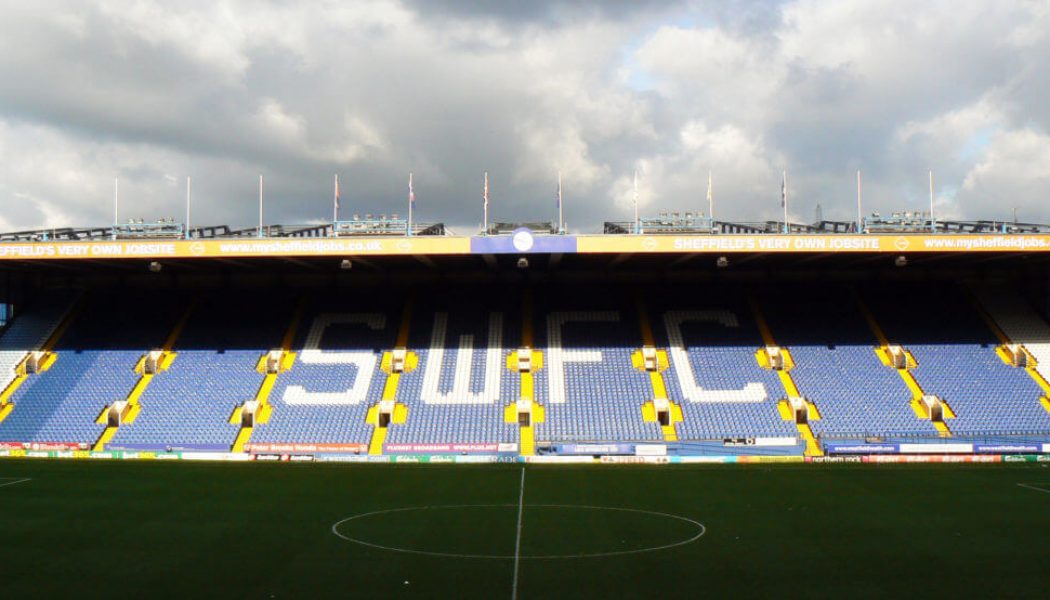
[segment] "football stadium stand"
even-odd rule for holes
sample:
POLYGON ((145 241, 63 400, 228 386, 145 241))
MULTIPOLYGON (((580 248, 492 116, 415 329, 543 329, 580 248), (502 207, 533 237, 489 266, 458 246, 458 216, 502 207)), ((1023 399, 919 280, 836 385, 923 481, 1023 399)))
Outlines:
POLYGON ((657 423, 643 420, 642 405, 653 400, 648 375, 632 367, 632 353, 642 346, 637 317, 628 295, 605 292, 590 293, 562 288, 548 288, 536 291, 535 311, 541 325, 536 333, 536 345, 544 354, 544 367, 536 372, 536 401, 545 407, 546 420, 535 425, 537 442, 658 441, 664 439, 657 423))
POLYGON ((302 301, 301 316, 291 318, 297 331, 289 331, 295 340, 288 350, 293 353, 287 369, 278 374, 267 400, 272 410, 257 422, 250 439, 251 444, 323 444, 368 445, 374 428, 365 420, 370 406, 377 405, 382 398, 386 376, 380 365, 383 352, 392 348, 395 342, 403 298, 371 294, 346 297, 340 294, 313 294, 302 301))
POLYGON ((1024 370, 1005 363, 997 353, 999 341, 992 326, 984 320, 965 289, 952 286, 939 288, 936 304, 927 302, 932 290, 927 286, 905 286, 898 287, 893 295, 873 292, 866 294, 872 301, 873 310, 890 338, 908 349, 918 363, 913 370, 916 380, 925 392, 940 399, 949 410, 947 426, 953 435, 1005 434, 1010 435, 1037 434, 1050 426, 1050 414, 1040 408, 1039 399, 1044 391, 1024 370))
POLYGON ((171 314, 174 307, 165 297, 158 295, 144 302, 142 296, 113 292, 99 292, 86 294, 65 332, 53 343, 54 361, 45 372, 28 378, 10 397, 13 409, 0 425, 0 440, 45 443, 55 442, 93 444, 106 427, 98 422, 98 416, 111 404, 126 397, 138 378, 133 368, 143 352, 161 342, 174 321, 171 314))
POLYGON ((507 455, 718 455, 751 453, 819 457, 841 445, 896 453, 904 445, 946 449, 1015 443, 1050 451, 1050 259, 1050 226, 992 221, 941 221, 922 211, 818 223, 726 222, 690 211, 605 224, 605 234, 569 234, 560 222, 488 223, 473 237, 451 235, 443 225, 370 214, 331 224, 187 227, 173 221, 0 233, 0 294, 6 319, 0 324, 0 451, 41 446, 90 451, 253 455, 307 452, 363 456, 480 453, 507 455))
POLYGON ((278 291, 265 293, 265 302, 253 294, 212 294, 192 301, 181 309, 190 312, 185 328, 174 342, 174 357, 169 368, 156 376, 140 397, 141 413, 132 423, 121 426, 108 447, 130 449, 165 449, 228 450, 234 442, 240 427, 229 422, 231 414, 239 404, 254 398, 265 376, 255 369, 260 357, 279 343, 294 301, 289 294, 278 291))
POLYGON ((517 427, 504 421, 504 405, 517 401, 519 386, 517 375, 506 367, 507 354, 516 344, 518 323, 512 297, 490 296, 471 289, 444 289, 418 297, 411 311, 412 316, 408 336, 408 348, 418 356, 418 368, 403 374, 395 397, 397 403, 407 408, 407 419, 389 426, 386 442, 392 445, 465 444, 494 445, 517 442, 517 427))
POLYGON ((1019 296, 993 289, 901 284, 891 290, 842 284, 763 286, 666 285, 657 293, 627 285, 593 287, 547 284, 525 287, 436 286, 420 289, 332 289, 181 293, 111 290, 47 293, 18 313, 0 337, 0 358, 5 380, 0 441, 73 445, 114 450, 248 451, 299 445, 320 445, 334 452, 378 453, 452 447, 473 451, 513 447, 526 454, 567 444, 681 444, 683 448, 735 439, 776 440, 789 451, 820 455, 822 443, 834 440, 1045 436, 1050 430, 1044 360, 1050 361, 1050 325, 1019 296))
POLYGON ((931 421, 918 419, 909 405, 912 394, 893 368, 882 363, 875 351, 879 342, 866 322, 852 290, 843 285, 817 286, 796 285, 763 295, 761 303, 777 341, 789 349, 794 362, 792 374, 801 394, 818 408, 820 417, 810 423, 814 433, 824 438, 861 438, 878 435, 937 435, 931 421), (794 299, 789 304, 778 300, 786 296, 794 299))
POLYGON ((707 440, 734 437, 795 437, 798 433, 794 424, 781 419, 776 404, 787 395, 776 373, 761 366, 756 359, 756 351, 765 346, 752 312, 741 295, 722 291, 711 294, 699 289, 681 289, 667 295, 673 298, 701 298, 687 307, 680 301, 670 305, 649 304, 654 317, 657 346, 667 347, 670 360, 667 374, 668 394, 681 405, 683 420, 678 428, 680 440, 707 440))
POLYGON ((29 378, 26 359, 30 357, 30 353, 40 353, 35 358, 34 372, 47 367, 55 359, 47 354, 52 349, 54 339, 72 306, 75 297, 69 293, 58 292, 46 295, 41 301, 26 312, 19 314, 17 319, 10 321, 0 338, 0 411, 0 422, 15 408, 10 396, 29 378))

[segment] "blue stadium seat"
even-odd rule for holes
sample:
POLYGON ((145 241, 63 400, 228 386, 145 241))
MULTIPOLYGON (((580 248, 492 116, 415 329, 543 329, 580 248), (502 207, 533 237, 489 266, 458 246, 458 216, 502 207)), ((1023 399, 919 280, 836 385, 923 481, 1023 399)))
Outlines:
MULTIPOLYGON (((507 356, 521 344, 521 289, 505 286, 495 298, 490 288, 427 289, 414 301, 407 348, 420 358, 416 369, 401 375, 395 400, 408 409, 407 421, 388 426, 386 445, 505 444, 518 442, 518 425, 505 423, 505 408, 519 399, 521 377, 506 367, 507 356)), ((630 355, 642 345, 637 306, 626 288, 548 285, 534 287, 533 345, 544 354, 544 366, 534 373, 534 399, 545 408, 545 420, 534 423, 535 440, 542 445, 569 442, 659 442, 665 438, 659 424, 643 420, 641 407, 654 395, 649 375, 632 367, 630 355)), ((155 376, 140 398, 141 411, 134 422, 121 425, 109 448, 229 450, 241 426, 228 422, 233 409, 256 395, 265 376, 255 369, 260 356, 280 345, 300 296, 296 291, 202 292, 174 349, 177 355, 170 369, 155 376)), ((742 287, 698 288, 683 285, 649 290, 645 301, 657 348, 667 349, 671 363, 662 376, 669 399, 681 407, 684 420, 675 426, 680 441, 715 444, 725 438, 797 438, 796 425, 781 418, 775 403, 786 395, 776 372, 758 367, 754 352, 765 344, 742 287)), ((255 424, 251 444, 368 444, 375 430, 365 416, 381 399, 388 375, 380 369, 381 356, 395 346, 406 299, 401 291, 331 289, 313 291, 290 349, 298 355, 291 369, 279 375, 269 396, 272 411, 268 422, 255 424)), ((796 365, 790 373, 801 394, 818 406, 822 418, 810 424, 821 439, 870 437, 916 438, 937 436, 937 430, 908 406, 912 394, 896 372, 880 363, 874 351, 877 341, 849 288, 831 283, 751 289, 778 345, 789 349, 796 365)), ((941 397, 956 414, 947 424, 955 437, 1044 436, 1050 433, 1050 414, 1038 403, 1043 391, 1024 370, 1004 364, 996 354, 998 338, 961 288, 895 285, 891 294, 874 287, 860 291, 889 340, 910 350, 919 364, 911 372, 926 393, 941 397)), ((94 421, 106 406, 127 396, 140 377, 132 369, 144 352, 162 345, 192 298, 162 291, 114 290, 88 293, 81 311, 53 349, 59 357, 49 371, 27 378, 11 397, 14 408, 0 424, 0 442, 92 444, 105 428, 94 421)), ((66 313, 75 294, 47 294, 19 313, 0 336, 0 371, 8 382, 27 351, 41 346, 66 313)), ((1030 309, 1001 300, 988 304, 995 318, 1036 356, 1050 356, 1050 325, 1030 309)))
POLYGON ((154 297, 130 294, 96 292, 88 295, 80 312, 54 348, 58 359, 48 371, 28 379, 10 399, 17 405, 10 416, 0 424, 0 438, 14 441, 91 444, 97 439, 105 427, 94 422, 105 406, 126 397, 138 379, 134 366, 145 350, 160 345, 175 321, 176 301, 160 295, 154 297))
POLYGON ((504 423, 503 407, 516 401, 519 394, 519 376, 505 367, 506 355, 516 346, 520 333, 520 319, 514 305, 520 299, 511 297, 500 301, 468 291, 450 291, 419 298, 413 312, 408 348, 419 355, 418 369, 400 377, 396 400, 409 408, 406 423, 389 426, 386 444, 483 444, 516 443, 518 434, 516 425, 504 423))
POLYGON ((283 443, 368 444, 374 427, 366 423, 367 409, 381 399, 386 376, 378 367, 382 353, 392 348, 396 339, 404 298, 380 294, 354 295, 319 293, 313 295, 299 327, 291 350, 299 355, 291 370, 279 375, 269 398, 273 408, 268 422, 256 425, 250 443, 270 444, 283 443), (312 335, 311 345, 327 357, 311 362, 302 353, 312 335), (359 382, 360 372, 359 365, 370 360, 372 367, 368 380, 359 382), (351 390, 360 390, 358 398, 351 397, 351 390), (332 358, 341 354, 345 359, 332 358))
POLYGON ((823 418, 810 424, 814 433, 824 438, 857 438, 882 435, 903 435, 934 436, 938 433, 930 422, 918 419, 910 407, 911 392, 893 369, 882 364, 874 351, 878 343, 850 290, 841 286, 798 286, 783 286, 761 297, 761 305, 771 330, 778 344, 789 349, 796 363, 791 373, 800 392, 817 406, 823 418))
POLYGON ((921 286, 902 289, 891 296, 883 292, 871 291, 866 295, 888 338, 912 351, 918 365, 912 372, 925 393, 941 397, 953 410, 957 418, 947 421, 954 435, 1008 434, 1012 435, 1050 432, 1050 415, 1038 403, 1042 390, 1023 370, 1006 364, 994 353, 1000 341, 980 314, 964 289, 951 287, 934 290, 921 286))
POLYGON ((292 312, 294 297, 288 294, 279 294, 216 293, 201 298, 193 310, 189 322, 174 346, 177 355, 170 369, 155 376, 140 399, 141 412, 134 423, 122 425, 108 447, 119 448, 171 448, 229 450, 240 427, 227 422, 234 408, 246 400, 254 398, 264 377, 255 369, 259 356, 279 344, 292 312))

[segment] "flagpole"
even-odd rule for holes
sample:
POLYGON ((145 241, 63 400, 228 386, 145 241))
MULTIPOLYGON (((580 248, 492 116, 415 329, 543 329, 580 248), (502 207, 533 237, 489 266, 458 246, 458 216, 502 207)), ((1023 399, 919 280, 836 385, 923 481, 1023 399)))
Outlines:
POLYGON ((862 200, 861 172, 858 168, 857 173, 857 233, 863 233, 863 223, 862 200))
POLYGON ((259 179, 259 214, 258 237, 263 237, 263 175, 260 174, 259 179))
POLYGON ((562 180, 560 170, 558 173, 558 198, 559 220, 559 226, 558 233, 564 233, 563 209, 562 180))
POLYGON ((487 172, 485 172, 484 177, 483 200, 484 198, 483 207, 483 234, 487 233, 488 223, 489 194, 488 176, 487 172))
POLYGON ((708 187, 707 197, 708 203, 708 216, 710 221, 713 227, 713 187, 712 174, 709 170, 708 187))
POLYGON ((929 187, 930 209, 930 213, 931 233, 936 233, 936 227, 934 213, 934 197, 933 180, 932 169, 929 172, 929 187))
POLYGON ((788 216, 788 192, 786 170, 783 171, 782 194, 782 201, 784 212, 784 232, 785 234, 789 233, 788 216))
POLYGON ((112 239, 116 240, 117 236, 118 219, 119 211, 119 177, 116 177, 114 184, 114 215, 112 235, 112 239))
POLYGON ((340 193, 339 186, 338 174, 334 174, 334 179, 333 202, 333 224, 338 221, 339 203, 339 197, 340 193))
POLYGON ((638 204, 638 191, 637 170, 635 170, 633 180, 633 192, 634 214, 634 233, 636 234, 640 233, 639 209, 638 204))
POLYGON ((413 211, 414 201, 415 201, 413 183, 413 175, 410 171, 408 182, 409 191, 408 198, 409 202, 408 209, 408 219, 406 235, 411 236, 412 234, 413 211))
POLYGON ((186 208, 185 231, 185 239, 190 239, 191 236, 190 231, 191 203, 191 180, 190 176, 187 176, 186 191, 186 208))

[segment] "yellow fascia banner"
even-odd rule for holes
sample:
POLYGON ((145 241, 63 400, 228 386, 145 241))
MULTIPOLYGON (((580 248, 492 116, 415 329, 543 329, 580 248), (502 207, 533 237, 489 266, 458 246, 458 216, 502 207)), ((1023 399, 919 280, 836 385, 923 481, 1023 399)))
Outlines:
POLYGON ((1037 252, 1050 251, 1050 235, 879 235, 875 234, 861 235, 707 235, 663 235, 579 236, 577 240, 579 253, 752 253, 830 252, 835 253, 908 252, 1037 252))
POLYGON ((466 254, 470 252, 470 238, 439 237, 435 238, 413 237, 390 238, 246 238, 211 240, 167 240, 125 241, 0 243, 0 260, 89 259, 106 259, 137 258, 142 259, 193 258, 349 256, 366 255, 396 255, 417 254, 421 255, 466 254))

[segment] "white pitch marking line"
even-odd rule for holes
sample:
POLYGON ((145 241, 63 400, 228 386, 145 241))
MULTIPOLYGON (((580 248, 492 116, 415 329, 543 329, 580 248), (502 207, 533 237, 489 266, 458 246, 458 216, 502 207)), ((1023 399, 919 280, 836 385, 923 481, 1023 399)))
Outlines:
POLYGON ((8 486, 28 481, 31 481, 31 478, 20 478, 20 479, 0 477, 0 480, 9 479, 15 479, 14 481, 10 481, 5 483, 0 483, 0 487, 8 486))
POLYGON ((1017 485, 1024 488, 1044 493, 1050 493, 1050 489, 1045 489, 1022 483, 1018 483, 1017 485))
MULTIPOLYGON (((389 514, 424 510, 458 509, 471 508, 516 508, 516 504, 471 504, 469 505, 440 505, 409 507, 372 511, 351 516, 334 523, 331 528, 332 533, 341 539, 364 546, 381 550, 411 554, 440 557, 479 559, 512 560, 514 555, 488 555, 430 551, 388 546, 347 536, 338 530, 341 525, 352 521, 389 514)), ((631 550, 600 552, 585 554, 541 555, 520 555, 521 560, 583 559, 588 558, 631 555, 665 550, 693 543, 706 534, 706 527, 701 523, 690 518, 679 515, 639 509, 585 505, 533 504, 533 508, 562 509, 577 509, 600 510, 642 514, 663 517, 689 523, 697 528, 697 533, 689 538, 661 545, 631 550)))
POLYGON ((511 599, 516 600, 517 596, 518 580, 520 557, 520 547, 522 528, 523 500, 525 477, 525 468, 522 466, 521 473, 517 522, 517 534, 515 547, 514 568, 512 594, 511 599))

